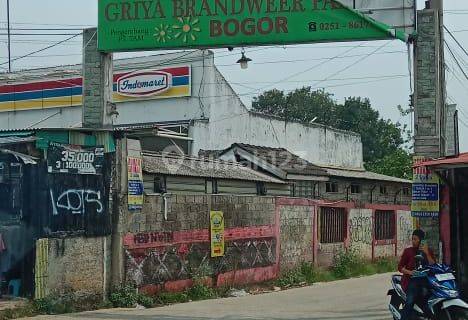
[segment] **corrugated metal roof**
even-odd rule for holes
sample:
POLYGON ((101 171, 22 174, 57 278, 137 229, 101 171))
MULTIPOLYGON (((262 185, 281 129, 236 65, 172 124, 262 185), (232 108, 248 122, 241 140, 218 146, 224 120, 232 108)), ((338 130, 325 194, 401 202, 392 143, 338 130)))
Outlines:
POLYGON ((171 154, 163 154, 157 153, 153 154, 145 153, 143 157, 143 171, 150 173, 169 175, 173 175, 222 179, 242 180, 251 181, 257 181, 284 184, 284 182, 241 165, 235 163, 223 161, 202 159, 193 157, 179 156, 171 154))
POLYGON ((400 183, 406 183, 410 184, 412 181, 404 179, 389 176, 375 173, 363 170, 362 171, 358 170, 343 169, 331 168, 323 168, 332 176, 349 178, 358 179, 362 179, 380 181, 384 181, 400 183))
POLYGON ((4 146, 5 145, 9 145, 20 144, 24 143, 33 142, 37 140, 37 138, 36 137, 28 136, 30 137, 25 137, 19 136, 21 137, 16 136, 6 137, 1 137, 0 135, 0 145, 4 146))
POLYGON ((320 167, 315 165, 283 148, 276 148, 237 143, 228 148, 227 150, 237 147, 246 151, 254 156, 259 158, 268 163, 279 168, 285 172, 291 174, 309 175, 328 176, 327 172, 320 167))
POLYGON ((37 164, 37 160, 40 160, 37 158, 32 156, 17 152, 5 149, 0 149, 0 153, 8 154, 12 155, 17 158, 16 159, 20 160, 25 164, 37 164))
POLYGON ((430 160, 416 164, 414 167, 423 167, 423 166, 436 168, 441 169, 448 169, 468 167, 468 153, 461 153, 460 155, 453 157, 448 157, 434 160, 430 160))

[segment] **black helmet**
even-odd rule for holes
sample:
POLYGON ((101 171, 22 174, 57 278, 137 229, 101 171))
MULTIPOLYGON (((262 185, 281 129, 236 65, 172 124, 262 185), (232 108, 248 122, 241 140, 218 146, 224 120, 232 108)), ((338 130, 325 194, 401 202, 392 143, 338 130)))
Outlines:
POLYGON ((421 241, 424 240, 425 236, 425 232, 419 229, 415 230, 414 230, 412 235, 415 236, 417 236, 421 241))

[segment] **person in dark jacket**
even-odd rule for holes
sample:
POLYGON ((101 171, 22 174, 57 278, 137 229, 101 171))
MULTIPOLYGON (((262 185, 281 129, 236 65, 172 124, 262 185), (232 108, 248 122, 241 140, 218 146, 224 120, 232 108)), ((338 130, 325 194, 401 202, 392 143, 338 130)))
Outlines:
POLYGON ((408 320, 412 319, 414 305, 418 298, 420 297, 422 289, 424 285, 423 280, 416 278, 412 278, 416 268, 416 256, 421 253, 424 258, 423 265, 430 265, 435 264, 435 260, 433 252, 427 245, 421 243, 425 237, 425 233, 421 230, 418 229, 413 232, 412 237, 412 246, 404 250, 397 269, 403 274, 402 283, 402 287, 405 292, 407 297, 401 320, 408 320))

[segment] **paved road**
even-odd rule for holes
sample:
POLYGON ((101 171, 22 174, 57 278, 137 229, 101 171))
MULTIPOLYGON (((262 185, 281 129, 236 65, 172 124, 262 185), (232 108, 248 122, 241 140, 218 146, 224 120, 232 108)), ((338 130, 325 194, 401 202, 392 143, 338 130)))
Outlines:
POLYGON ((304 319, 317 320, 322 319, 351 320, 391 320, 387 308, 387 300, 386 293, 388 289, 390 274, 362 278, 340 281, 274 293, 236 298, 232 298, 188 303, 153 309, 135 310, 120 309, 91 312, 80 314, 54 317, 50 316, 34 318, 37 320, 76 320, 80 319, 95 320, 128 320, 132 319, 147 320, 153 319, 166 320, 203 320, 216 319, 229 320, 242 319, 275 320, 304 319))

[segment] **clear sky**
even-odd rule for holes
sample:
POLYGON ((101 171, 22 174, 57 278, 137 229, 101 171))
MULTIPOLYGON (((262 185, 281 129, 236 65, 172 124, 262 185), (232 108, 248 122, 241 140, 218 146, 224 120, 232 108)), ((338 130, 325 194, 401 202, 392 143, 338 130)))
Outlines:
MULTIPOLYGON (((396 106, 407 107, 410 91, 407 49, 406 44, 396 41, 361 42, 305 45, 268 48, 256 47, 246 49, 247 56, 253 60, 248 70, 241 70, 235 62, 240 58, 240 48, 230 53, 226 50, 215 50, 217 55, 216 62, 221 71, 247 105, 250 105, 252 97, 268 89, 275 88, 288 91, 303 86, 311 86, 315 88, 323 88, 334 94, 338 102, 349 96, 360 96, 369 98, 382 117, 410 125, 412 119, 408 116, 402 118, 396 106), (346 57, 330 61, 325 60, 337 55, 346 57), (363 59, 367 55, 376 52, 363 59)), ((97 0, 11 0, 11 20, 15 28, 78 28, 97 25, 97 0)), ((457 103, 460 111, 460 138, 462 151, 468 151, 468 81, 457 68, 453 60, 447 51, 446 57, 449 70, 447 80, 448 103, 457 103)), ((81 63, 81 38, 77 39, 25 59, 14 62, 13 66, 15 70, 27 68, 77 63, 81 63)), ((468 49, 468 0, 445 0, 445 24, 454 34, 464 47, 468 49)), ((67 35, 57 36, 31 36, 13 36, 12 55, 17 57, 47 46, 68 37, 67 35)), ((0 0, 0 63, 6 61, 7 57, 5 29, 6 25, 6 0, 0 0)), ((468 57, 447 34, 446 38, 453 49, 466 73, 468 73, 468 57)), ((116 54, 117 58, 136 54, 116 54)), ((418 0, 419 9, 423 7, 424 1, 418 0)), ((75 33, 79 31, 69 30, 61 33, 75 33)), ((137 53, 138 56, 150 53, 137 53)))

